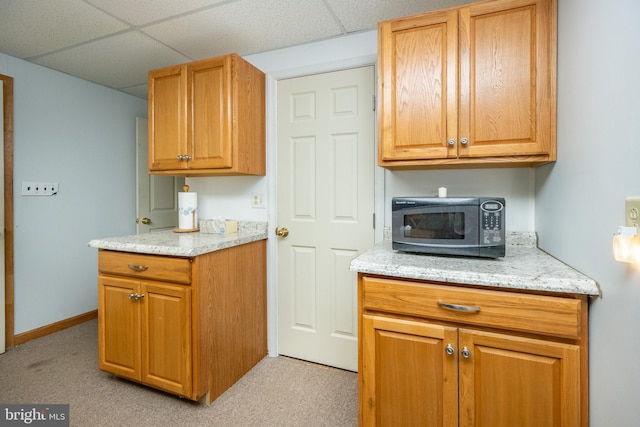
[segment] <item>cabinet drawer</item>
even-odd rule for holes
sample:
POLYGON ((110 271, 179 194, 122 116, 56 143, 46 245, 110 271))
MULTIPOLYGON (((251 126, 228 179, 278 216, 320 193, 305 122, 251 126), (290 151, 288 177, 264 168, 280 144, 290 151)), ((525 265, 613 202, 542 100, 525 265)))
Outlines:
POLYGON ((363 309, 395 313, 497 328, 570 338, 580 338, 582 301, 578 299, 525 294, 512 292, 462 288, 451 286, 409 282, 398 280, 368 277, 363 277, 361 285, 363 289, 362 299, 363 309), (460 311, 443 307, 442 304, 453 304, 472 308, 474 311, 460 311))
POLYGON ((99 253, 98 266, 99 272, 103 274, 110 274, 134 277, 142 279, 150 279, 185 284, 191 284, 191 260, 183 258, 176 258, 165 256, 149 255, 137 254, 133 253, 101 250, 99 253))

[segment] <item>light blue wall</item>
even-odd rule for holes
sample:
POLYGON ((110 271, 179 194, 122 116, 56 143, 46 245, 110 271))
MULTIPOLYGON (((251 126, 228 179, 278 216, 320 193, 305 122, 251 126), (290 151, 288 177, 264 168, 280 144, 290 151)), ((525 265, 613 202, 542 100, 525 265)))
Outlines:
MULTIPOLYGON (((604 296, 592 303, 590 314, 590 410, 592 427, 636 426, 637 399, 640 394, 640 368, 636 360, 640 350, 640 335, 636 329, 640 322, 640 271, 613 261, 611 250, 612 233, 624 222, 624 197, 640 195, 640 80, 636 75, 640 65, 640 28, 635 22, 640 16, 640 1, 621 0, 614 5, 605 0, 559 0, 558 103, 558 161, 554 165, 533 169, 471 171, 385 172, 384 205, 395 194, 421 194, 443 185, 455 193, 509 194, 509 217, 519 218, 507 227, 513 230, 535 228, 543 249, 598 281, 604 296)), ((96 308, 96 254, 85 245, 91 238, 133 233, 134 201, 134 119, 137 114, 146 117, 146 102, 0 54, 0 73, 16 77, 16 171, 16 332, 25 331, 96 308), (60 182, 60 195, 51 199, 27 200, 19 195, 21 181, 40 179, 60 182)), ((330 67, 331 57, 342 64, 377 53, 375 38, 365 33, 352 45, 352 37, 247 57, 274 79, 330 67)), ((267 178, 229 179, 241 194, 225 194, 227 182, 206 178, 190 179, 204 197, 201 201, 211 215, 226 215, 225 202, 235 211, 264 219, 265 211, 251 212, 248 207, 251 190, 273 192, 275 163, 270 159, 267 178)), ((269 150, 273 150, 273 128, 270 124, 269 150)), ((273 104, 273 93, 267 92, 267 102, 273 104)), ((273 123, 273 111, 268 111, 268 123, 273 123)), ((267 199, 267 212, 273 207, 267 199)))
POLYGON ((640 353, 640 269, 614 261, 612 253, 612 237, 618 225, 624 225, 625 196, 640 196, 640 80, 638 76, 640 65, 640 2, 636 0, 559 0, 558 121, 558 160, 555 165, 542 167, 536 171, 536 224, 540 247, 596 280, 600 285, 603 297, 592 302, 590 310, 590 405, 591 427, 638 426, 638 407, 640 392, 640 365, 637 358, 640 353))
POLYGON ((97 250, 87 247, 87 242, 94 238, 135 233, 135 116, 147 117, 147 104, 144 100, 5 55, 0 54, 0 73, 14 77, 14 214, 15 329, 17 334, 97 309, 97 250), (21 196, 22 181, 59 182, 59 194, 51 197, 35 197, 21 196))

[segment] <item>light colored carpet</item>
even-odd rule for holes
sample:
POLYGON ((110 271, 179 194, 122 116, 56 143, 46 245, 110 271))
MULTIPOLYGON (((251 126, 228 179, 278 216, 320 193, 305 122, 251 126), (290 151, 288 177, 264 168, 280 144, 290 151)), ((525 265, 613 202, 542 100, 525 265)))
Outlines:
POLYGON ((357 426, 357 373, 350 372, 285 357, 265 358, 231 388, 208 407, 112 376, 97 369, 97 321, 93 320, 57 333, 11 348, 0 357, 0 403, 47 404, 70 404, 70 426, 134 426, 138 427, 153 426, 350 426, 357 426))

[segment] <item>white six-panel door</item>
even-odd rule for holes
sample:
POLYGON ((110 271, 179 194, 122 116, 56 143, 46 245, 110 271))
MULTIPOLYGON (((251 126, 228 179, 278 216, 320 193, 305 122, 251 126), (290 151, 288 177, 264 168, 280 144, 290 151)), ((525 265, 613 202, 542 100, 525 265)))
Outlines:
POLYGON ((289 229, 288 237, 278 237, 278 353, 349 370, 357 371, 357 275, 349 270, 350 260, 374 245, 374 176, 375 154, 374 67, 359 68, 278 81, 277 211, 278 227, 289 229))
POLYGON ((172 229, 178 226, 178 192, 183 191, 183 186, 186 178, 163 175, 152 175, 148 173, 148 118, 136 118, 136 156, 137 166, 136 170, 137 182, 137 234, 146 233, 172 229))

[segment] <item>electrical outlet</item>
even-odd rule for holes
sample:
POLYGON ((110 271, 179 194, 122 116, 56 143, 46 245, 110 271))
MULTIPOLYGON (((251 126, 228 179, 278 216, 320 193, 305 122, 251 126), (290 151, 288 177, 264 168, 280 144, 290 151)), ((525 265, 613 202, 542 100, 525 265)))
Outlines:
POLYGON ((638 225, 640 222, 640 197, 627 197, 625 204, 625 210, 626 226, 639 228, 638 225))
POLYGON ((252 195, 251 204, 252 208, 265 208, 264 199, 264 195, 261 193, 253 193, 252 195))
POLYGON ((22 182, 22 196, 52 196, 57 194, 59 189, 58 183, 52 182, 22 182))

